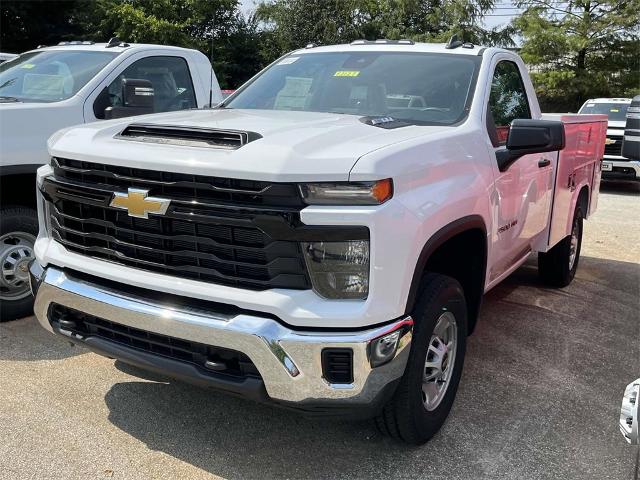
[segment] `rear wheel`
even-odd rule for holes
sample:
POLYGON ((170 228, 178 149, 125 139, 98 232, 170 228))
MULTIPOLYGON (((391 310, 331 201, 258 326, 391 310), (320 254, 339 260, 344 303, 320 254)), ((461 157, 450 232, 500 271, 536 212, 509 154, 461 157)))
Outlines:
POLYGON ((29 286, 29 274, 28 265, 34 258, 33 249, 38 230, 37 213, 32 209, 21 207, 14 208, 1 208, 0 213, 0 321, 9 321, 32 314, 33 310, 33 299, 29 286))
POLYGON ((574 215, 571 234, 565 238, 547 252, 538 254, 538 266, 539 274, 544 283, 550 286, 558 288, 567 286, 573 279, 577 270, 579 261, 581 248, 583 227, 583 214, 580 206, 577 206, 574 215))
POLYGON ((427 274, 422 283, 420 297, 412 315, 415 323, 411 349, 406 369, 395 394, 376 419, 377 428, 383 433, 412 444, 421 444, 426 442, 442 427, 453 404, 462 371, 466 345, 467 329, 467 318, 465 297, 461 285, 454 279, 440 274, 427 274))

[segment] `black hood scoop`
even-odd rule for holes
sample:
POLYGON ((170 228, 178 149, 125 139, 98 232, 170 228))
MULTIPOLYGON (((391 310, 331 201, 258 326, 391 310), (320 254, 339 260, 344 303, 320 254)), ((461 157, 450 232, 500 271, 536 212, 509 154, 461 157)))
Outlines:
POLYGON ((237 149, 252 141, 262 138, 260 134, 253 132, 180 126, 134 123, 129 125, 115 137, 120 139, 144 142, 172 145, 206 147, 228 149, 237 149))

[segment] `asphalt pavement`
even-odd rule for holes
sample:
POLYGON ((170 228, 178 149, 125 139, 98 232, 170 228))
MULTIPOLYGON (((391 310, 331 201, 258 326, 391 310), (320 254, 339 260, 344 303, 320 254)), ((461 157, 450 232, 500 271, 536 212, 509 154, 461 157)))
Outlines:
POLYGON ((538 283, 534 258, 486 296, 478 326, 470 340, 462 381, 452 413, 441 432, 429 443, 416 449, 381 436, 369 422, 354 423, 313 419, 157 377, 72 346, 42 329, 33 317, 0 325, 0 479, 262 479, 281 478, 562 479, 631 480, 637 473, 637 447, 627 446, 618 430, 619 409, 625 385, 640 376, 640 184, 604 185, 598 211, 585 225, 583 250, 576 280, 564 290, 547 289, 538 283))

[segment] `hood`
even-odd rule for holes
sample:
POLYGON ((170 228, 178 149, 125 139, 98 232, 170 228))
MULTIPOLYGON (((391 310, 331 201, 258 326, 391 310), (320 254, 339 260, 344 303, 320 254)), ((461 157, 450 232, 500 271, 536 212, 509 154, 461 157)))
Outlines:
POLYGON ((219 109, 215 110, 195 110, 130 118, 90 124, 70 129, 52 137, 49 143, 50 153, 55 156, 101 163, 124 165, 138 168, 267 181, 323 181, 348 180, 349 172, 357 160, 364 154, 417 136, 433 134, 449 127, 408 126, 392 129, 386 129, 361 123, 358 116, 326 113, 256 110, 219 109), (189 146, 128 140, 116 137, 124 128, 133 123, 140 123, 188 128, 202 128, 247 131, 258 134, 258 138, 234 150, 210 146, 189 146))
POLYGON ((5 164, 43 164, 48 163, 47 140, 53 133, 62 128, 84 122, 82 109, 69 102, 39 103, 7 102, 9 103, 0 103, 0 160, 5 164))

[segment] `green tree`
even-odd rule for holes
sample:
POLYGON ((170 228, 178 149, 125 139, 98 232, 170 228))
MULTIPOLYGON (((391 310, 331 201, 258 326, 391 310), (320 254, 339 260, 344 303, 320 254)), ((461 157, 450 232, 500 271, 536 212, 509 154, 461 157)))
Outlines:
POLYGON ((165 44, 198 49, 208 56, 213 53, 214 67, 222 88, 238 87, 264 65, 258 46, 262 38, 256 21, 251 18, 247 19, 239 12, 239 0, 40 0, 26 1, 0 0, 0 46, 3 51, 21 52, 34 48, 40 44, 53 45, 61 41, 82 39, 104 42, 114 35, 131 42, 165 44))
POLYGON ((267 42, 266 58, 272 59, 285 52, 302 47, 310 43, 323 44, 346 43, 359 38, 374 39, 382 38, 395 39, 406 38, 422 41, 446 41, 455 33, 468 42, 510 45, 511 28, 502 31, 485 29, 480 22, 484 15, 494 7, 494 0, 287 0, 272 0, 260 3, 255 14, 264 23, 267 42))
POLYGON ((4 52, 13 52, 18 53, 35 48, 39 45, 52 45, 64 40, 81 39, 84 32, 78 14, 91 8, 91 0, 34 0, 30 1, 8 0, 0 0, 0 50, 4 52))
POLYGON ((601 96, 632 96, 640 91, 640 43, 638 33, 640 22, 640 0, 615 1, 601 0, 575 0, 568 2, 560 2, 541 0, 522 0, 517 5, 525 8, 524 13, 514 20, 513 25, 523 38, 521 54, 525 62, 532 66, 532 77, 544 111, 575 111, 587 98, 601 96))
POLYGON ((235 87, 242 83, 254 73, 255 66, 260 64, 258 51, 247 42, 257 34, 257 26, 243 18, 238 9, 239 0, 97 0, 84 19, 85 31, 91 32, 89 36, 96 40, 103 40, 114 35, 124 40, 134 42, 174 45, 197 49, 208 55, 213 54, 213 65, 222 87, 235 87), (237 62, 247 62, 252 67, 244 70, 237 62))
POLYGON ((86 19, 85 28, 95 37, 102 39, 115 35, 128 41, 178 45, 188 47, 199 47, 209 39, 224 35, 234 22, 238 9, 239 0, 96 0, 86 19))

